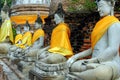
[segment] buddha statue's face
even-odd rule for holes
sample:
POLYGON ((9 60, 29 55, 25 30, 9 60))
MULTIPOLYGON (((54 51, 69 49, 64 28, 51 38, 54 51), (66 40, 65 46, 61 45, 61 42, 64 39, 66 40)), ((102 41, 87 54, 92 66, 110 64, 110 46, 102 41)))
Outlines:
POLYGON ((97 3, 98 9, 98 11, 101 17, 106 16, 111 14, 111 10, 113 10, 112 7, 111 3, 107 1, 103 0, 101 0, 97 3))
POLYGON ((28 26, 24 26, 24 32, 25 32, 29 31, 29 27, 28 26))
POLYGON ((42 24, 36 22, 35 25, 35 29, 41 28, 42 24))
POLYGON ((16 33, 19 34, 21 33, 21 28, 19 27, 16 28, 16 33))
POLYGON ((3 12, 5 11, 1 11, 1 17, 3 21, 7 18, 8 14, 8 13, 3 12))
POLYGON ((56 24, 58 24, 62 22, 64 22, 63 18, 61 17, 57 14, 54 15, 54 20, 56 24))

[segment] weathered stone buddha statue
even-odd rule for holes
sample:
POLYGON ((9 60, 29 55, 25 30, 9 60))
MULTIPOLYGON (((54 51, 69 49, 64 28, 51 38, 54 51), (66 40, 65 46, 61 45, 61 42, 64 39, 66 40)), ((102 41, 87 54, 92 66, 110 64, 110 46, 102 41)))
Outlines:
POLYGON ((32 35, 30 31, 29 32, 30 28, 29 24, 26 20, 26 23, 24 27, 23 31, 22 31, 20 26, 18 25, 16 29, 17 34, 15 38, 15 45, 11 46, 9 54, 12 54, 12 52, 15 54, 12 56, 20 59, 24 59, 23 58, 25 54, 25 50, 26 52, 27 48, 28 50, 31 45, 31 43, 32 35))
POLYGON ((22 72, 28 75, 30 69, 34 67, 34 64, 37 59, 37 56, 36 58, 37 54, 36 56, 37 53, 40 48, 44 46, 44 31, 42 30, 43 24, 41 19, 39 15, 38 16, 36 22, 35 20, 34 30, 35 30, 32 37, 32 44, 27 50, 26 48, 24 54, 25 52, 25 55, 21 56, 25 58, 21 60, 18 65, 21 66, 19 68, 23 67, 22 68, 22 72))
POLYGON ((62 5, 63 4, 59 3, 58 8, 54 15, 54 19, 56 23, 56 27, 52 30, 52 34, 50 44, 50 46, 44 48, 39 50, 37 54, 38 60, 37 59, 35 63, 35 67, 34 71, 43 75, 53 76, 58 75, 56 76, 61 75, 62 75, 62 76, 66 74, 68 70, 67 66, 66 65, 67 58, 68 58, 73 55, 73 54, 69 38, 70 36, 70 31, 69 26, 65 23, 64 22, 64 15, 65 17, 64 11, 62 7, 62 5))
POLYGON ((37 20, 35 21, 35 25, 34 26, 35 30, 33 35, 32 42, 33 46, 32 44, 32 48, 40 48, 44 46, 44 38, 45 34, 43 30, 42 29, 43 25, 42 20, 38 14, 37 20))
POLYGON ((15 59, 19 59, 19 57, 22 57, 21 53, 22 55, 22 47, 21 49, 22 44, 21 46, 22 40, 22 33, 21 26, 19 24, 16 28, 16 34, 14 42, 14 44, 10 46, 8 54, 8 58, 9 58, 11 62, 17 60, 15 59))
POLYGON ((13 54, 14 56, 17 55, 17 57, 19 52, 20 54, 22 50, 21 46, 22 48, 21 42, 22 44, 22 36, 23 38, 21 27, 19 24, 16 28, 16 34, 18 35, 15 36, 14 45, 13 44, 10 48, 10 50, 9 54, 13 54))
POLYGON ((35 22, 34 29, 35 27, 34 33, 32 39, 32 46, 26 51, 26 55, 24 56, 28 57, 32 57, 30 58, 35 57, 38 55, 36 55, 40 48, 42 48, 44 45, 44 37, 45 35, 43 29, 42 30, 43 25, 42 21, 39 15, 38 14, 37 20, 35 22))
POLYGON ((17 36, 16 34, 15 39, 15 45, 18 47, 20 47, 20 45, 22 42, 22 33, 21 26, 19 24, 16 29, 17 36))
POLYGON ((32 35, 30 31, 30 26, 27 20, 26 23, 24 27, 23 32, 22 31, 23 36, 21 45, 23 45, 22 49, 23 48, 24 49, 30 47, 32 43, 31 44, 32 35))
POLYGON ((91 37, 91 48, 82 52, 79 53, 73 56, 67 61, 67 65, 68 65, 70 71, 70 75, 68 76, 76 77, 76 79, 87 80, 120 80, 120 79, 118 79, 120 76, 120 59, 119 55, 120 37, 119 38, 120 30, 120 23, 118 19, 113 15, 114 9, 115 0, 97 0, 96 3, 97 3, 98 11, 101 17, 101 19, 96 23, 95 27, 92 32, 91 37), (92 57, 91 59, 87 59, 81 60, 80 59, 84 57, 88 56, 91 55, 92 55, 92 57))
POLYGON ((10 42, 8 41, 13 42, 13 35, 11 23, 9 16, 9 6, 8 8, 6 0, 5 1, 3 8, 1 10, 2 23, 1 27, 0 36, 0 42, 10 42))
POLYGON ((58 8, 54 15, 54 20, 56 23, 56 27, 53 29, 50 43, 50 46, 48 50, 42 52, 42 50, 41 50, 37 53, 40 53, 39 57, 41 61, 44 61, 42 62, 53 64, 63 62, 67 60, 67 58, 68 58, 73 55, 73 54, 69 38, 70 36, 70 31, 69 26, 65 23, 64 22, 64 11, 62 7, 62 5, 63 4, 59 3, 58 8))
POLYGON ((6 0, 5 1, 3 8, 1 10, 2 24, 0 28, 0 54, 7 54, 11 43, 13 43, 13 35, 11 23, 9 16, 9 6, 8 8, 6 0))

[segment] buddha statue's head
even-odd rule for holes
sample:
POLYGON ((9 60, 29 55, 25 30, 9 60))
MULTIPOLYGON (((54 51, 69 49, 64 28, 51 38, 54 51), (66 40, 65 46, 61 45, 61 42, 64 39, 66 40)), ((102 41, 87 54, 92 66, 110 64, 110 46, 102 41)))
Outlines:
POLYGON ((24 26, 24 32, 30 31, 30 25, 28 21, 26 21, 26 24, 24 26))
POLYGON ((3 22, 6 18, 10 17, 9 16, 9 10, 10 10, 7 4, 7 1, 5 0, 5 2, 3 8, 1 10, 1 16, 3 22))
POLYGON ((98 11, 101 17, 103 17, 109 15, 113 15, 114 14, 114 10, 115 0, 96 0, 97 5, 98 9, 98 11))
POLYGON ((41 29, 43 25, 43 23, 41 18, 38 14, 36 21, 35 22, 35 26, 34 24, 35 29, 39 29, 40 28, 41 29))
POLYGON ((64 20, 65 13, 62 6, 62 3, 60 3, 59 2, 58 7, 54 14, 54 20, 56 24, 58 24, 65 21, 64 20))
POLYGON ((22 32, 21 27, 20 25, 17 25, 16 29, 16 33, 19 34, 23 33, 22 32))

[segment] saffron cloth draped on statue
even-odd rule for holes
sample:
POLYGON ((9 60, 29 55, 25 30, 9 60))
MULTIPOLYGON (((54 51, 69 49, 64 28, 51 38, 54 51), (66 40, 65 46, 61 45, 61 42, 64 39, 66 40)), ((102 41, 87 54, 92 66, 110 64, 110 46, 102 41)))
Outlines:
POLYGON ((32 39, 32 44, 40 37, 45 35, 43 30, 41 29, 37 29, 39 30, 35 31, 32 39))
POLYGON ((21 45, 24 45, 23 49, 24 48, 27 46, 31 46, 31 41, 32 43, 31 39, 32 41, 32 35, 30 31, 26 32, 23 36, 21 45))
POLYGON ((19 41, 22 41, 22 34, 18 34, 17 36, 16 34, 15 41, 15 45, 18 47, 20 47, 19 41))
POLYGON ((116 17, 112 16, 107 16, 103 18, 99 21, 97 23, 95 26, 95 28, 93 30, 91 37, 91 41, 92 49, 94 49, 94 47, 96 44, 104 34, 110 26, 111 25, 116 22, 120 22, 119 21, 116 17))
POLYGON ((65 57, 69 57, 73 55, 73 53, 69 38, 70 36, 70 30, 67 24, 63 23, 59 23, 61 24, 57 24, 59 25, 55 27, 57 28, 54 28, 52 33, 50 45, 50 49, 47 51, 54 53, 58 53, 64 55, 65 57))

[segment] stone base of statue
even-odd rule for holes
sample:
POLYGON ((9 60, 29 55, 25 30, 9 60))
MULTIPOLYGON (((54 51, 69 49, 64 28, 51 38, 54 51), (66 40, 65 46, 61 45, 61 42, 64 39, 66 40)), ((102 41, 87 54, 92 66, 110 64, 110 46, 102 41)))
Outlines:
POLYGON ((0 54, 0 58, 6 58, 7 56, 7 54, 0 54))
POLYGON ((18 71, 19 69, 24 75, 24 76, 28 78, 29 71, 34 67, 34 62, 30 62, 20 61, 17 66, 18 67, 18 71))
POLYGON ((37 79, 36 80, 38 79, 39 80, 64 80, 65 76, 68 72, 69 71, 65 63, 66 62, 55 64, 47 64, 43 62, 38 62, 38 60, 35 64, 35 66, 31 71, 30 69, 29 75, 30 79, 33 80, 35 80, 31 78, 33 75, 35 79, 36 77, 37 79))
POLYGON ((3 65, 0 64, 0 80, 6 80, 7 78, 7 77, 3 69, 3 65))
POLYGON ((65 80, 84 80, 79 77, 75 75, 71 74, 67 74, 66 76, 65 74, 65 80))
POLYGON ((82 80, 80 79, 79 79, 71 75, 68 75, 69 71, 67 66, 66 63, 66 62, 55 64, 47 64, 43 62, 36 62, 35 65, 35 67, 29 71, 29 79, 32 80, 82 80))

